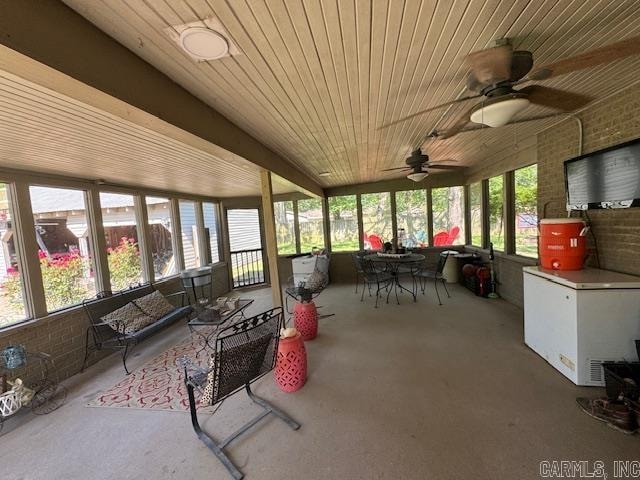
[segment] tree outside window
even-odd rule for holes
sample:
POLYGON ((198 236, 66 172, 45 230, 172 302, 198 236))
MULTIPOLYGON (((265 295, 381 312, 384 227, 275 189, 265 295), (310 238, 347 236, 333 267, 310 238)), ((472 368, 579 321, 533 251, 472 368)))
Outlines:
POLYGON ((411 190, 407 191, 396 192, 396 214, 398 229, 404 229, 406 235, 405 246, 409 248, 428 247, 428 227, 427 204, 427 194, 426 190, 411 190))
POLYGON ((361 194, 364 249, 382 250, 384 242, 391 242, 394 235, 392 224, 390 193, 381 193, 361 194))
POLYGON ((505 242, 504 239, 504 177, 501 175, 489 179, 489 218, 490 242, 492 242, 495 250, 504 251, 505 242))
POLYGON ((470 200, 469 198, 470 210, 471 242, 472 245, 482 247, 482 186, 481 181, 470 185, 469 190, 470 200))
POLYGON ((301 253, 311 252, 313 248, 324 248, 324 220, 322 208, 322 200, 318 198, 309 198, 298 201, 298 218, 301 253))
POLYGON ((514 171, 515 195, 515 233, 516 253, 520 255, 532 257, 537 257, 537 225, 538 221, 537 210, 537 165, 535 164, 514 171))
POLYGON ((333 252, 346 251, 355 251, 359 250, 358 226, 357 213, 357 202, 355 195, 329 197, 330 230, 331 236, 331 248, 333 252))
POLYGON ((278 252, 279 255, 296 254, 295 231, 295 227, 293 205, 293 201, 281 201, 279 202, 274 202, 274 215, 276 231, 276 236, 278 252))
POLYGON ((433 240, 434 246, 438 246, 457 245, 464 244, 465 235, 464 228, 464 189, 460 186, 451 187, 437 188, 432 189, 433 240))

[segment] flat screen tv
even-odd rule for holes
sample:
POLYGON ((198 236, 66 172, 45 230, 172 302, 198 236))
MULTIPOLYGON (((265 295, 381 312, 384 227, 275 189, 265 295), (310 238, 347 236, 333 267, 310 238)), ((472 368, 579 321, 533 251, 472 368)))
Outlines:
POLYGON ((632 141, 572 159, 564 163, 567 208, 573 210, 584 210, 598 208, 627 208, 640 206, 640 138, 632 141))

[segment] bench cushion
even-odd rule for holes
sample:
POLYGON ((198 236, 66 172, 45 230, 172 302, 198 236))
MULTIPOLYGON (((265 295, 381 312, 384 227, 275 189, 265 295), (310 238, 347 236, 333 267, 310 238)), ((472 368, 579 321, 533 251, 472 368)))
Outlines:
POLYGON ((101 320, 108 324, 112 329, 119 333, 129 335, 143 329, 154 322, 155 322, 155 319, 148 315, 133 303, 131 302, 101 317, 101 320))
POLYGON ((141 330, 135 332, 130 335, 138 341, 148 337, 164 327, 176 321, 189 315, 193 310, 191 306, 187 306, 181 307, 174 308, 172 312, 155 321, 141 330))
POLYGON ((175 308, 157 289, 156 291, 137 299, 133 300, 136 306, 146 314, 151 317, 157 320, 173 312, 175 308))

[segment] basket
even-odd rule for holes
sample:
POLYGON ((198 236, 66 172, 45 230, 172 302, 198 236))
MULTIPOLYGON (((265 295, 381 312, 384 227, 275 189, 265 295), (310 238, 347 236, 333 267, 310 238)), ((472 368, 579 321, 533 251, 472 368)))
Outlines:
POLYGON ((607 396, 611 399, 616 399, 622 397, 637 401, 640 397, 640 362, 603 362, 603 367, 605 379, 605 385, 607 396))
POLYGON ((18 392, 11 390, 0 395, 0 417, 7 417, 12 415, 16 413, 21 407, 21 400, 18 392))

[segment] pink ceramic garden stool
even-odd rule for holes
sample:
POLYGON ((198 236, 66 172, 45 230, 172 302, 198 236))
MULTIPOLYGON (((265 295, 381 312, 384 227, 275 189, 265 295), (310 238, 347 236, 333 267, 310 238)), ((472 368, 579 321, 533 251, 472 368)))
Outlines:
POLYGON ((318 316, 317 309, 313 301, 307 302, 299 302, 295 304, 293 318, 295 327, 300 333, 304 341, 312 340, 317 336, 318 330, 318 316))
POLYGON ((280 389, 289 393, 294 392, 303 387, 306 381, 307 371, 307 357, 303 339, 299 332, 297 335, 289 338, 280 339, 278 346, 276 365, 274 373, 276 382, 280 389))

